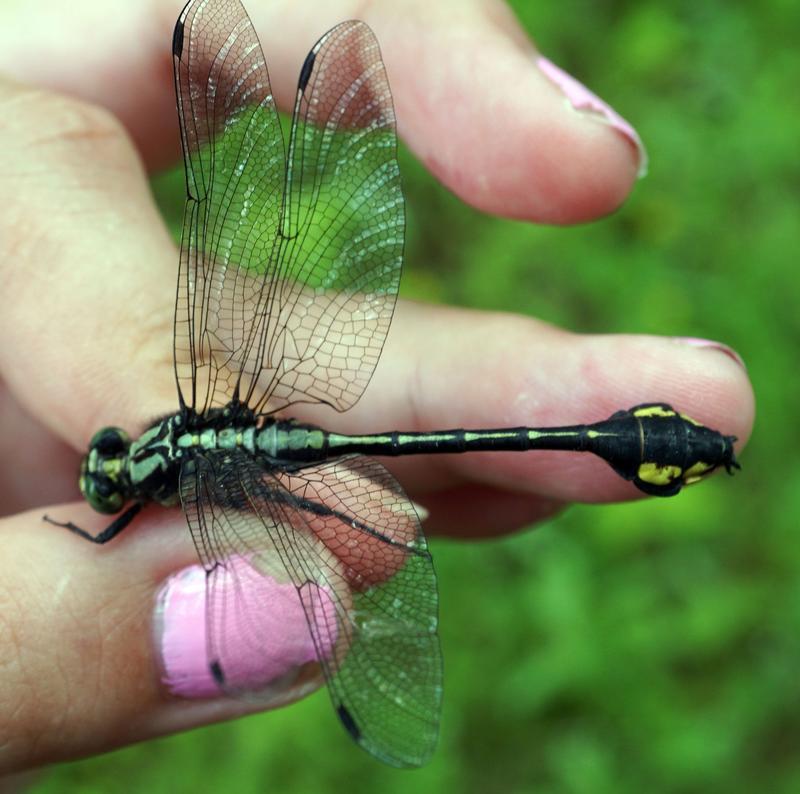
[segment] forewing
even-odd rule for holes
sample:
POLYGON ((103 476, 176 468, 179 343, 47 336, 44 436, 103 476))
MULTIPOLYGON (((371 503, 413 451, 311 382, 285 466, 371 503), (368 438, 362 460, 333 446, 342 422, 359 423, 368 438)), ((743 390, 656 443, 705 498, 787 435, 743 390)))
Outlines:
POLYGON ((441 657, 437 632, 438 599, 433 565, 413 507, 389 473, 376 462, 361 456, 324 463, 288 474, 268 474, 252 459, 236 451, 211 453, 194 461, 181 477, 181 496, 195 542, 208 574, 207 592, 209 665, 224 689, 232 694, 253 694, 253 686, 272 701, 275 689, 270 680, 270 631, 261 631, 262 620, 252 618, 265 608, 251 579, 282 577, 293 585, 337 714, 353 738, 379 759, 401 766, 417 766, 428 760, 437 740, 441 700, 441 657), (248 682, 227 675, 241 666, 229 641, 245 634, 248 647, 260 652, 261 668, 248 661, 248 682))
POLYGON ((264 275, 268 270, 277 236, 284 189, 285 160, 282 136, 263 53, 249 18, 239 0, 191 0, 180 15, 173 36, 173 64, 187 189, 175 315, 175 359, 176 377, 182 402, 202 413, 215 404, 225 404, 234 396, 240 374, 239 357, 259 328, 258 306, 263 306, 264 275))
POLYGON ((297 401, 324 402, 342 411, 352 406, 363 393, 377 364, 394 311, 402 265, 405 218, 398 163, 395 118, 388 81, 376 38, 364 22, 350 21, 338 25, 321 38, 309 54, 301 71, 289 145, 285 198, 278 245, 259 312, 264 322, 242 360, 242 393, 257 412, 276 409, 297 401))

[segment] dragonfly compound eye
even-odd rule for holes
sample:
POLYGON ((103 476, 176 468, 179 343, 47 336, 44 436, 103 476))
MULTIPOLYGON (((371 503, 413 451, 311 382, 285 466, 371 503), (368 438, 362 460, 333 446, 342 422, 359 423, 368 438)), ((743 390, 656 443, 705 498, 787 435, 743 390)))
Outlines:
POLYGON ((115 427, 105 427, 95 433, 91 439, 89 446, 90 450, 96 449, 98 453, 104 457, 118 455, 126 451, 130 443, 130 439, 127 433, 122 429, 115 427))
POLYGON ((126 467, 130 439, 124 431, 118 428, 108 427, 96 432, 90 442, 89 450, 82 463, 79 484, 82 493, 94 510, 108 514, 115 513, 122 509, 128 497, 126 467))
POLYGON ((81 492, 94 510, 101 513, 112 514, 120 511, 127 500, 123 491, 109 478, 103 475, 82 473, 79 481, 81 492))

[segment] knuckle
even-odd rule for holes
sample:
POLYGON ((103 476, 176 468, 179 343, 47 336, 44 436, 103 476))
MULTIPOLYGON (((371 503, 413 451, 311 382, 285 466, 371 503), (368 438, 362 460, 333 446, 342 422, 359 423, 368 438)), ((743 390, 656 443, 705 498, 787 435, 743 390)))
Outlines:
POLYGON ((135 170, 141 168, 130 138, 121 122, 105 108, 68 96, 35 88, 17 88, 11 95, 6 94, 0 103, 0 163, 6 185, 2 192, 20 193, 21 188, 32 189, 62 182, 68 185, 83 187, 103 181, 96 176, 101 171, 135 170))
POLYGON ((57 261, 63 257, 64 243, 73 237, 77 222, 97 217, 98 212, 111 212, 108 222, 119 222, 113 212, 119 192, 142 172, 142 168, 134 148, 121 122, 105 109, 77 99, 36 88, 16 87, 0 91, 0 211, 0 287, 6 295, 10 289, 41 289, 41 283, 30 277, 30 269, 18 264, 57 261))

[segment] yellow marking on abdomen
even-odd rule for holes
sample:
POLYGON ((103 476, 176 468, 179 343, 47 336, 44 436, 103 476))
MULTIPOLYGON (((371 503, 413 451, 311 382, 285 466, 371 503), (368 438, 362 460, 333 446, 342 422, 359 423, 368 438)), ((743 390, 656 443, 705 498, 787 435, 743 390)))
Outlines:
POLYGON ((638 470, 638 476, 640 480, 658 486, 662 486, 667 485, 680 477, 682 471, 680 467, 672 465, 659 465, 655 463, 642 463, 638 470))

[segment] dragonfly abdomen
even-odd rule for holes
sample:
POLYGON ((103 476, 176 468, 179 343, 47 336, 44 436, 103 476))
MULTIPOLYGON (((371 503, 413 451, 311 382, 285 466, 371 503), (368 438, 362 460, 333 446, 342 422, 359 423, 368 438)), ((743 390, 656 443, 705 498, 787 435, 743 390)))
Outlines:
MULTIPOLYGON (((257 428, 255 423, 219 427, 220 417, 213 417, 213 424, 199 425, 187 430, 185 419, 180 412, 164 418, 155 423, 131 444, 123 459, 122 467, 126 472, 128 486, 132 496, 147 501, 153 501, 166 505, 176 504, 178 500, 178 480, 181 467, 191 455, 222 450, 242 449, 252 454, 257 452, 256 444, 257 428)), ((101 462, 103 466, 108 467, 109 459, 101 462)))
POLYGON ((738 467, 733 451, 734 438, 710 429, 662 403, 651 403, 618 412, 608 419, 597 423, 547 428, 525 427, 475 430, 455 429, 426 432, 391 432, 365 435, 344 435, 289 421, 276 421, 257 431, 256 448, 275 461, 313 462, 353 454, 391 457, 414 454, 447 454, 484 451, 554 450, 593 453, 606 461, 623 477, 648 494, 666 496, 675 494, 685 485, 696 481, 720 466, 724 466, 729 472, 738 467))
POLYGON ((393 431, 383 433, 359 435, 345 435, 291 422, 276 422, 258 431, 256 445, 258 450, 277 460, 322 460, 352 454, 383 456, 395 456, 417 454, 447 454, 483 451, 524 451, 536 449, 588 450, 590 442, 587 425, 559 428, 552 431, 538 430, 527 427, 479 430, 453 429, 425 432, 411 432, 393 431))
POLYGON ((544 432, 524 427, 496 429, 454 429, 426 432, 394 432, 382 434, 351 436, 329 433, 327 441, 328 455, 338 455, 356 452, 364 454, 394 456, 413 454, 447 454, 484 451, 525 451, 539 448, 581 450, 586 448, 585 426, 558 428, 555 432, 544 432))

